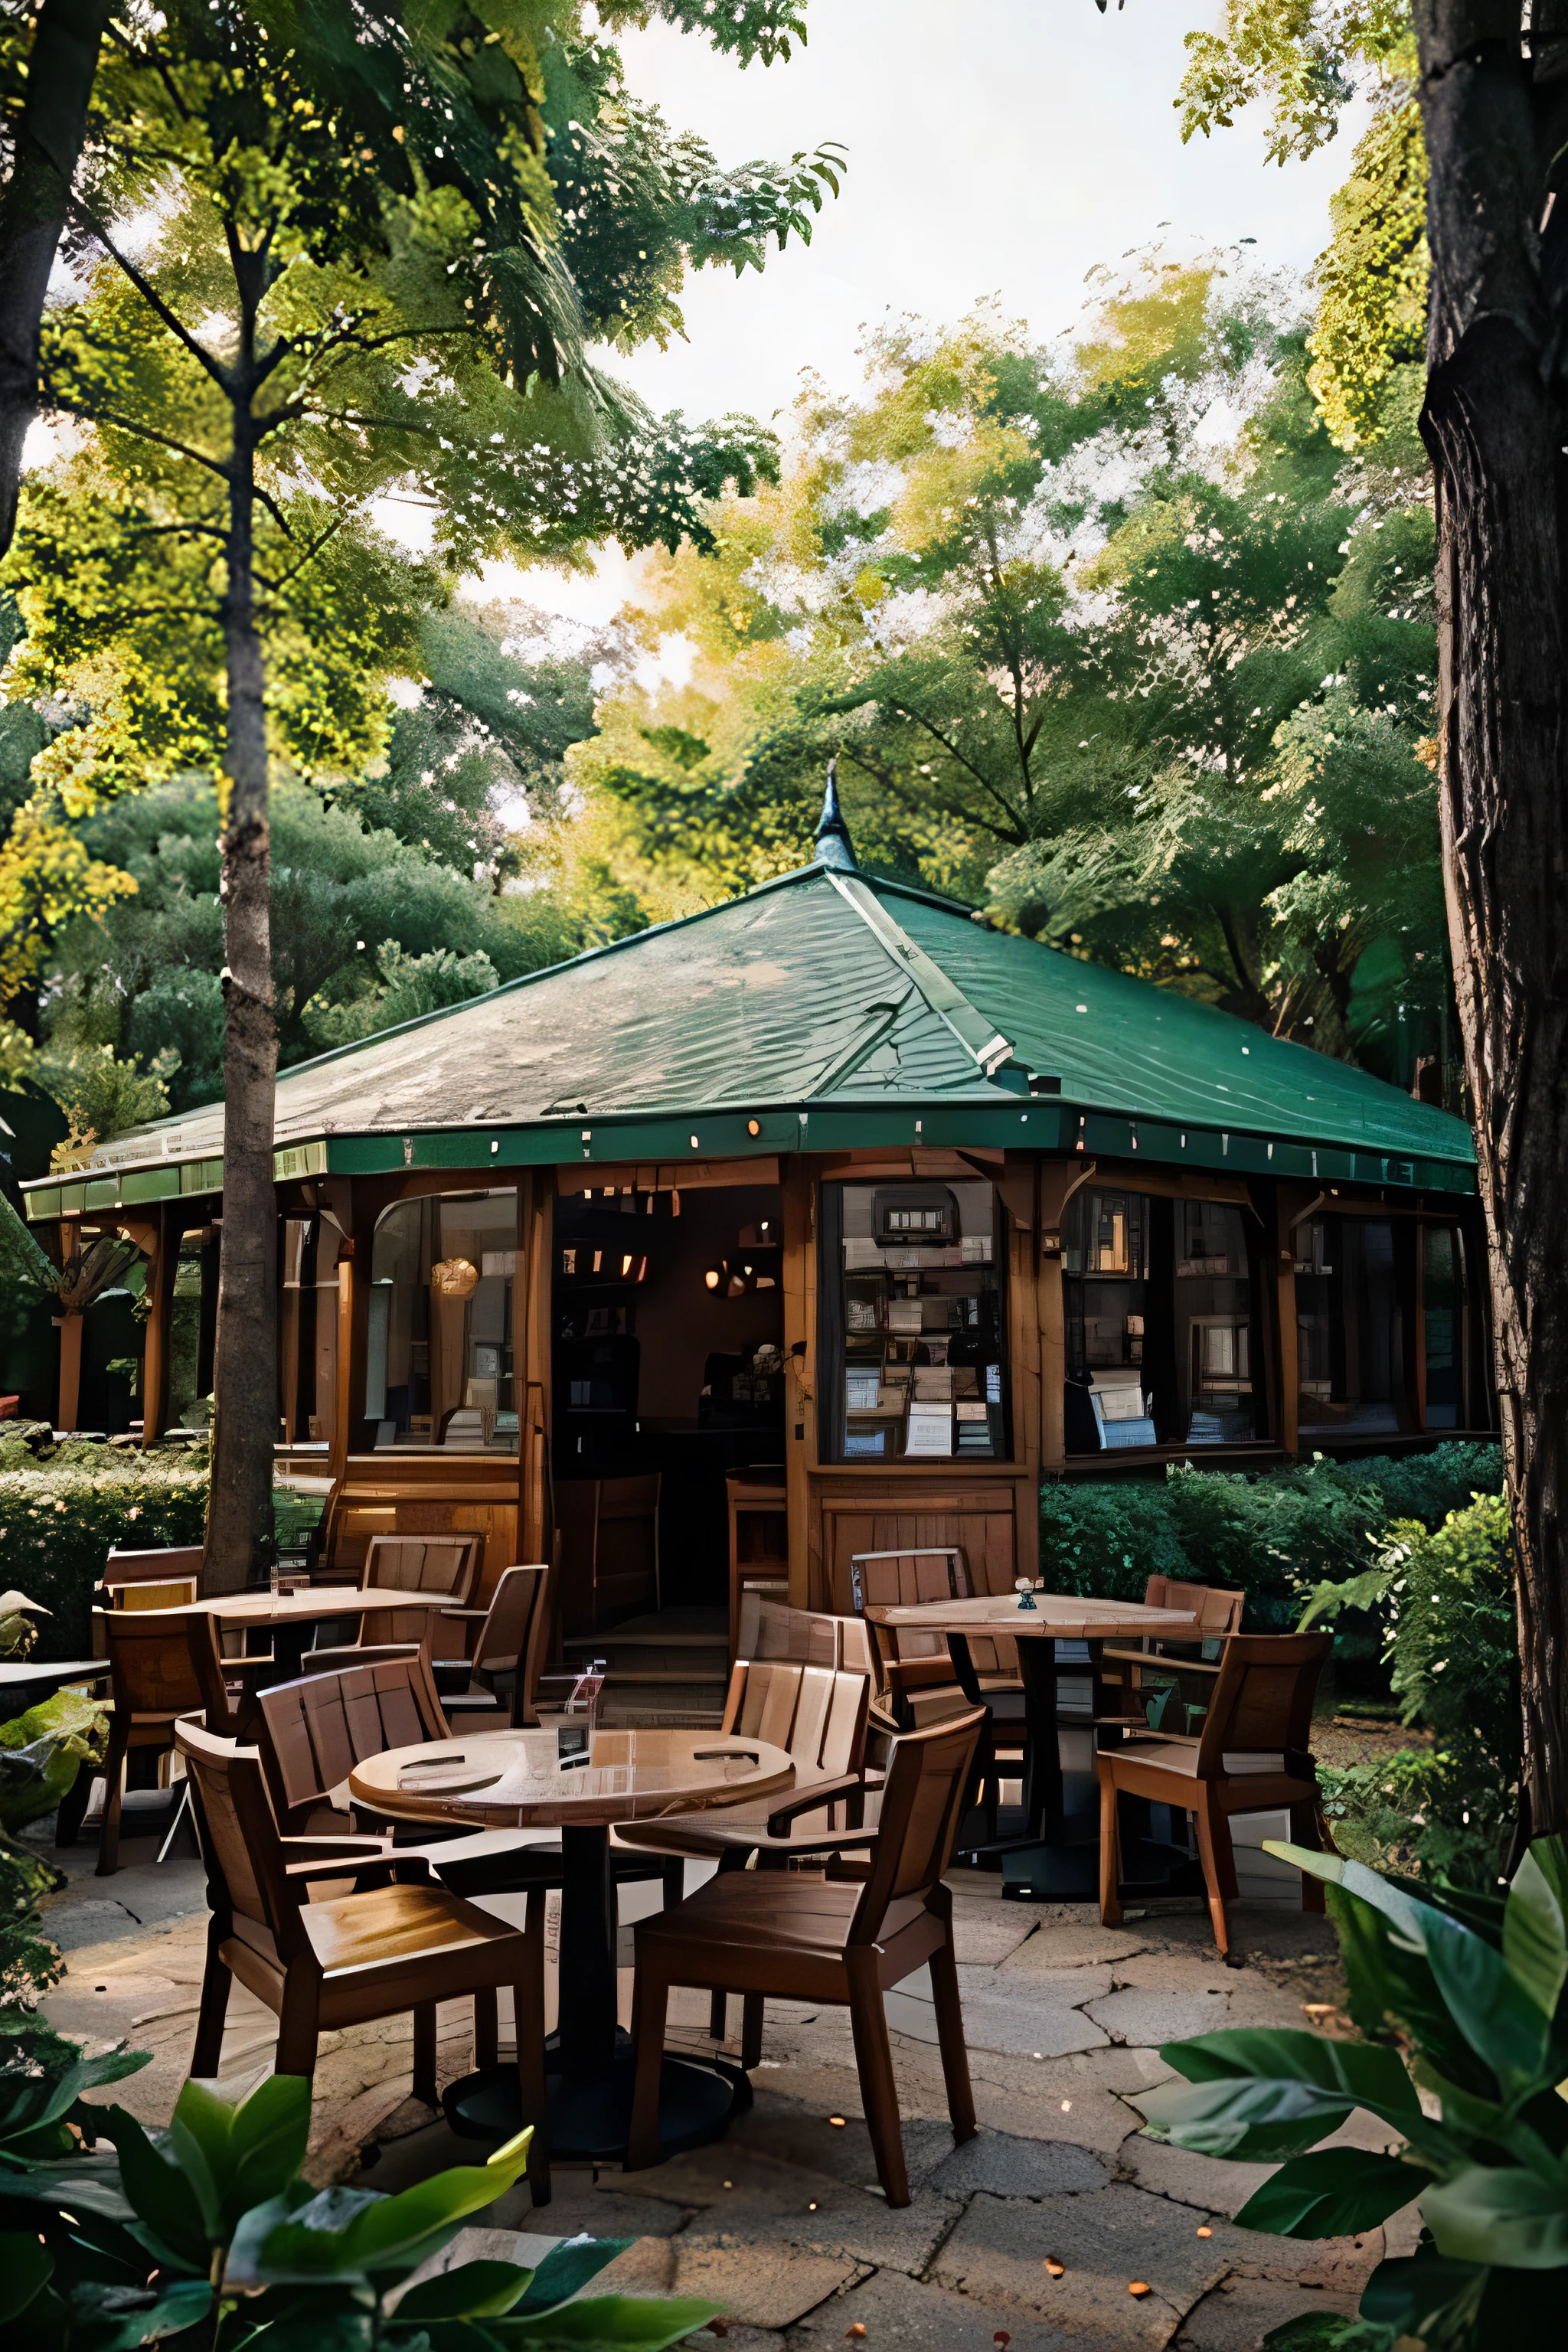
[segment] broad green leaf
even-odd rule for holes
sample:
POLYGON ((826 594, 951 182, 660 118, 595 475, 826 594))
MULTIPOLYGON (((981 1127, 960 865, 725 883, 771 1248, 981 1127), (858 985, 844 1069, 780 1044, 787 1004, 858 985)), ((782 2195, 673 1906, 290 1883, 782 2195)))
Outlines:
POLYGON ((156 2294, 139 2288, 107 2285, 92 2280, 74 2284, 70 2299, 74 2337, 90 2344, 91 2352, 133 2352, 139 2345, 181 2334, 208 2320, 212 2307, 212 2291, 206 2281, 188 2280, 174 2282, 156 2294))
POLYGON ((530 2287, 518 2310, 521 2317, 550 2307, 580 2293, 584 2286, 634 2241, 623 2238, 597 2239, 582 2236, 556 2244, 539 2265, 530 2287))
POLYGON ((1359 2306, 1361 2316, 1392 2328, 1400 2336, 1421 2341, 1443 2329, 1444 2342, 1465 2342, 1465 2329, 1478 2313, 1492 2273, 1487 2265, 1447 2260, 1425 2248, 1415 2256, 1387 2260, 1376 2268, 1363 2291, 1359 2306))
POLYGON ((529 2318, 506 2320, 496 2330, 509 2347, 529 2347, 529 2352, 662 2352, 719 2315, 720 2306, 686 2298, 651 2299, 608 2296, 572 2302, 529 2318))
POLYGON ((145 2231, 150 2233, 154 2252, 163 2250, 176 2263, 205 2273, 210 2261, 210 2241, 196 2191, 185 2176, 153 2147, 138 2121, 117 2105, 103 2110, 104 2128, 117 2149, 124 2191, 145 2231))
POLYGON ((1398 2053, 1383 2047, 1327 2040, 1304 2029, 1226 2029, 1162 2046, 1160 2056, 1191 2083, 1237 2078, 1309 2084, 1350 2105, 1360 2105, 1402 2125, 1420 2118, 1420 2102, 1398 2053))
POLYGON ((50 2280, 55 2267, 54 2258, 35 2233, 0 2232, 0 2323, 11 2323, 50 2280))
POLYGON ((1268 1840, 1265 1849, 1331 1885, 1378 1912, 1393 1932, 1393 1944, 1425 1958, 1454 2022, 1485 2064, 1513 2089, 1542 2080, 1552 2040, 1552 2018, 1526 1991, 1498 1950, 1452 1916, 1353 1861, 1268 1840))
POLYGON ((1356 2148, 1325 2148, 1290 2159, 1258 2189, 1235 2217, 1239 2227, 1302 2238, 1351 2235, 1380 2226, 1389 2216, 1413 2202, 1432 2176, 1403 2160, 1356 2148))
POLYGON ((78 2157, 64 2162, 22 2166, 0 2165, 0 2199, 26 2200, 62 2208, 75 2214, 91 2213, 111 2221, 129 2221, 133 2210, 124 2194, 118 2160, 78 2157))
POLYGON ((433 2321, 493 2317, 512 2311, 525 2294, 534 2273, 514 2264, 498 2261, 476 2261, 414 2284, 400 2298, 392 2317, 397 2326, 433 2321))
POLYGON ((269 2073, 249 2084, 230 2088, 210 2082, 189 2079, 181 2092, 170 2129, 170 2141, 201 2202, 209 2234, 215 2242, 226 2237, 246 2210, 277 2195, 297 2176, 308 2145, 311 2085, 303 2078, 269 2073))
POLYGON ((1521 2167, 1491 2168, 1474 2166, 1425 2192, 1421 2200, 1423 2215, 1442 2254, 1454 2260, 1529 2270, 1545 2270, 1568 2265, 1568 2189, 1521 2167))
POLYGON ((94 2059, 83 2059, 58 2075, 28 2075, 19 2072, 0 2077, 0 2141, 10 2154, 23 2152, 16 2145, 19 2137, 35 2132, 66 2116, 85 2091, 123 2078, 151 2063, 152 2053, 132 2052, 121 2047, 94 2059))
POLYGON ((1568 1980, 1568 1873, 1560 1840, 1535 1841, 1516 1871, 1505 1901, 1501 1948, 1509 1969, 1541 2009, 1553 2016, 1564 1982, 1568 1980))
POLYGON ((526 2130, 496 2152, 483 2167, 457 2167, 394 2196, 331 2188, 294 2208, 277 2198, 246 2214, 235 2232, 228 2257, 227 2281, 237 2285, 327 2278, 348 2279, 413 2267, 447 2242, 461 2220, 492 2203, 521 2177, 526 2167, 530 2135, 526 2130))
POLYGON ((1228 2077, 1194 2084, 1167 2084, 1125 2095, 1142 2111, 1151 2136, 1195 2153, 1246 2161, 1266 2162, 1295 2154, 1315 2145, 1344 2121, 1355 2102, 1302 2084, 1228 2077))

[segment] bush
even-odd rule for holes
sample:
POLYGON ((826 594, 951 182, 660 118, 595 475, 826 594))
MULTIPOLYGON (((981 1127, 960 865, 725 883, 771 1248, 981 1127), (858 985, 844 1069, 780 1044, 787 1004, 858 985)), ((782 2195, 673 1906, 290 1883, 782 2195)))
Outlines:
POLYGON ((90 1598, 111 1547, 146 1549, 202 1542, 205 1530, 208 1478, 206 1467, 193 1457, 81 1445, 60 1446, 47 1462, 34 1464, 19 1442, 0 1445, 0 1589, 18 1589, 53 1613, 41 1622, 39 1657, 84 1657, 89 1653, 90 1598))
POLYGON ((1370 1549, 1394 1519, 1416 1521, 1428 1530, 1477 1493, 1500 1486, 1500 1454, 1495 1445, 1450 1442, 1425 1455, 1337 1463, 1322 1458, 1250 1475, 1173 1466, 1161 1483, 1134 1479, 1047 1485, 1041 1496, 1041 1567, 1048 1585, 1066 1591, 1137 1601, 1152 1573, 1242 1590, 1248 1595, 1247 1623, 1257 1631, 1285 1630, 1298 1616, 1302 1595, 1316 1582, 1350 1579, 1367 1567, 1370 1549))
POLYGON ((1476 1496, 1467 1509, 1451 1512, 1436 1531, 1415 1520, 1396 1520, 1380 1539, 1372 1567, 1344 1585, 1321 1584, 1312 1595, 1302 1622, 1327 1621, 1348 1604, 1367 1610, 1379 1627, 1403 1720, 1433 1733, 1433 1748, 1332 1776, 1329 1811, 1342 1849, 1379 1866, 1416 1871, 1424 1877, 1489 1891, 1496 1885, 1517 1807, 1521 1738, 1510 1518, 1505 1496, 1476 1496))

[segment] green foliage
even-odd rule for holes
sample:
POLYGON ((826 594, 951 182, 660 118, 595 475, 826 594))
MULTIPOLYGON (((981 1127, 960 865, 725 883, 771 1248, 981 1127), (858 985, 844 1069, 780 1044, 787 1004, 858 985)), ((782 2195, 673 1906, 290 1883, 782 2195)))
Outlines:
POLYGON ((1055 1590, 1140 1600, 1150 1574, 1243 1589, 1248 1595, 1247 1623, 1260 1631, 1293 1623, 1313 1580, 1352 1577, 1368 1559, 1368 1545, 1396 1518, 1435 1527, 1459 1503, 1500 1477, 1500 1458, 1495 1445, 1455 1442, 1437 1446, 1426 1455, 1337 1463, 1323 1458, 1250 1475, 1172 1466, 1162 1480, 1066 1481, 1046 1485, 1041 1493, 1042 1571, 1055 1590))
MULTIPOLYGON (((14 2068, 0 2072, 0 2101, 10 2091, 19 2133, 0 2110, 0 2210, 23 2227, 6 2242, 5 2313, 41 2352, 86 2344, 95 2352, 118 2352, 200 2329, 205 2352, 294 2352, 309 2343, 345 2352, 426 2352, 434 2341, 449 2352, 660 2352, 712 2317, 714 2306, 679 2298, 583 2297, 581 2291, 629 2241, 576 2241, 552 2251, 535 2270, 489 2260, 458 2265, 409 2286, 410 2275, 450 2243, 460 2225, 517 2183, 527 2163, 528 2131, 499 2148, 484 2166, 455 2168, 393 2196, 348 2186, 316 2189, 300 2176, 310 2126, 310 2083, 278 2074, 240 2085, 190 2080, 181 2091, 168 2132, 150 2134, 119 2105, 78 2111, 113 2142, 115 2159, 68 2156, 61 2126, 93 2070, 22 2079, 14 2068)), ((100 2081, 147 2062, 122 2056, 96 2071, 100 2081)))
MULTIPOLYGON (((577 936, 551 895, 501 896, 384 831, 367 832, 349 808, 328 806, 298 784, 278 787, 272 803, 273 960, 282 1065, 468 995, 575 951, 577 936)), ((78 925, 64 941, 62 986, 51 1010, 51 1043, 109 1037, 135 1055, 180 1055, 166 1079, 176 1109, 221 1093, 222 1003, 218 974, 223 961, 216 802, 211 788, 187 781, 125 797, 91 822, 89 835, 139 886, 106 922, 78 925)))
MULTIPOLYGON (((1556 2089, 1568 2069, 1568 1848, 1549 1837, 1533 1843, 1503 1897, 1420 1888, 1382 1876, 1353 1861, 1277 1844, 1269 1849, 1325 1882, 1345 1964, 1351 2014, 1365 2042, 1328 2042, 1305 2032, 1241 2029, 1166 2045, 1160 2053, 1183 2079, 1138 2096, 1151 2137, 1237 2162, 1283 2162, 1237 2215, 1238 2226, 1301 2238, 1366 2231, 1416 2201, 1424 2227, 1415 2257, 1384 2261, 1367 2284, 1352 2344, 1390 2352, 1396 2338, 1419 2340, 1429 2352, 1495 2352, 1493 2348, 1556 2338, 1568 2254, 1568 2109, 1556 2089), (1320 2146, 1358 2106, 1386 2126, 1398 2154, 1320 2146)), ((1299 2331, 1270 2339, 1278 2345, 1329 2340, 1299 2331)))
POLYGON ((1323 1580, 1310 1591, 1301 1624, 1335 1621, 1347 1610, 1373 1612, 1403 1720, 1433 1734, 1431 1751, 1345 1776, 1331 1793, 1366 1856, 1484 1889, 1494 1885, 1517 1806, 1521 1738, 1510 1514, 1506 1496, 1479 1494, 1433 1529, 1415 1518, 1398 1517, 1379 1536, 1370 1566, 1350 1580, 1323 1580))
POLYGON ((110 1548, 145 1549, 201 1543, 205 1532, 207 1474, 187 1456, 80 1445, 61 1446, 47 1464, 35 1465, 24 1445, 14 1440, 0 1444, 0 1585, 26 1590, 51 1612, 40 1643, 47 1655, 77 1659, 89 1654, 90 1593, 101 1578, 110 1548))
POLYGON ((691 682, 652 693, 635 682, 605 698, 602 734, 570 755, 614 866, 660 915, 752 885, 808 856, 826 759, 833 754, 860 858, 981 902, 994 921, 1188 993, 1409 1084, 1415 1053, 1437 1045, 1447 982, 1430 729, 1435 664, 1432 613, 1415 585, 1431 561, 1431 520, 1415 482, 1349 486, 1307 389, 1308 356, 1287 289, 1149 257, 1124 285, 1103 279, 1079 339, 1045 352, 989 310, 942 332, 902 320, 871 338, 860 398, 802 397, 795 468, 780 489, 723 503, 710 557, 691 550, 648 574, 644 636, 680 632, 698 648, 691 682), (1231 446, 1217 451, 1199 429, 1220 408, 1242 421, 1231 446))
POLYGON ((13 1837, 30 1822, 54 1811, 74 1785, 81 1766, 103 1761, 109 1721, 101 1708, 84 1693, 64 1689, 39 1703, 8 1724, 0 1725, 0 1832, 13 1837))

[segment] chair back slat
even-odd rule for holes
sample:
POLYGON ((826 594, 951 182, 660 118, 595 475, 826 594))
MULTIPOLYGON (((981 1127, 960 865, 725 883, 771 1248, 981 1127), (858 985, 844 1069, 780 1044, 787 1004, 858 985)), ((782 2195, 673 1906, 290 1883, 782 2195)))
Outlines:
MULTIPOLYGON (((909 1606, 969 1597, 972 1591, 966 1554, 961 1546, 857 1554, 850 1562, 851 1598, 856 1616, 862 1616, 867 1606, 909 1606)), ((946 1638, 939 1633, 901 1628, 883 1630, 879 1638, 889 1642, 891 1654, 906 1661, 946 1655, 946 1638)))
POLYGON ((200 1579, 204 1559, 203 1549, 200 1545, 163 1548, 145 1550, 110 1549, 101 1581, 106 1585, 126 1586, 137 1582, 200 1579))
POLYGON ((797 1610, 747 1591, 742 1598, 738 1655, 750 1660, 782 1659, 833 1669, 838 1663, 837 1621, 826 1613, 797 1610))
POLYGON ((852 1945, 876 1941, 891 1904, 928 1895, 940 1883, 951 1859, 965 1791, 987 1712, 980 1708, 894 1740, 881 1801, 878 1845, 848 1937, 852 1945))
POLYGON ((870 1678, 874 1683, 877 1678, 877 1660, 872 1643, 871 1630, 862 1617, 851 1616, 834 1619, 838 1633, 838 1664, 846 1671, 870 1678))
POLYGON ((426 1658, 420 1652, 405 1652, 399 1655, 274 1686, 259 1695, 261 1759, 275 1804, 286 1820, 320 1803, 346 1780, 355 1765, 389 1749, 447 1738, 450 1733, 426 1658))
POLYGON ((100 1624, 110 1664, 116 1711, 127 1717, 133 1714, 167 1715, 201 1711, 205 1701, 191 1654, 190 1633, 199 1621, 200 1612, 170 1610, 157 1614, 117 1609, 94 1613, 100 1624))
POLYGON ((466 1604, 477 1564, 479 1539, 474 1536, 407 1537, 379 1535, 370 1538, 361 1579, 362 1588, 374 1587, 403 1591, 429 1591, 466 1604))
POLYGON ((1226 1639, 1220 1667, 1200 1735, 1197 1769, 1201 1778, 1222 1775, 1226 1754, 1253 1753, 1304 1756, 1310 1749, 1311 1714, 1318 1681, 1333 1644, 1331 1633, 1277 1636, 1233 1634, 1226 1639))
POLYGON ((534 1612, 544 1597, 550 1570, 543 1564, 508 1566, 501 1573, 474 1648, 473 1664, 476 1671, 510 1672, 518 1671, 526 1657, 529 1632, 534 1612))
POLYGON ((819 1767, 822 1744, 837 1677, 826 1668, 807 1667, 800 1670, 799 1685, 787 1749, 795 1761, 815 1770, 819 1767))
POLYGON ((239 1922, 247 1922, 271 1937, 279 1958, 286 1961, 297 1955, 306 1942, 299 1921, 299 1896, 285 1873, 279 1831, 257 1750, 225 1739, 193 1723, 181 1723, 175 1739, 194 1784, 199 1825, 215 1896, 220 1892, 239 1922))
POLYGON ((818 1761, 825 1775, 834 1777, 859 1769, 864 1759, 865 1738, 871 1683, 867 1674, 842 1672, 835 1675, 820 1741, 818 1761))
POLYGON ((192 1608, 198 1597, 198 1580, 193 1576, 157 1581, 140 1581, 124 1584, 106 1582, 105 1587, 112 1608, 118 1611, 143 1612, 192 1608))
POLYGON ((304 1694, 309 1685, 295 1682, 261 1694, 259 1703, 268 1737, 261 1750, 265 1766, 269 1753, 277 1771, 268 1773, 279 1813, 285 1818, 297 1807, 308 1807, 321 1796, 321 1780, 317 1759, 318 1750, 307 1716, 304 1694))
POLYGON ((1156 1638, 1162 1641, 1190 1644, 1194 1639, 1212 1639, 1240 1632, 1245 1603, 1245 1593, 1155 1575, 1147 1580, 1145 1598, 1146 1605, 1188 1612, 1197 1619, 1196 1627, 1156 1638))

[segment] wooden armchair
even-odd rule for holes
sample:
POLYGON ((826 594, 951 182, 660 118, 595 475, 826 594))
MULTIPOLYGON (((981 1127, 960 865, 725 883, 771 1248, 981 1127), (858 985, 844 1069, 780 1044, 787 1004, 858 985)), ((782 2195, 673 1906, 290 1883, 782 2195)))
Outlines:
POLYGON ((192 1659, 189 1637, 195 1612, 170 1610, 116 1609, 94 1612, 96 1633, 100 1631, 108 1658, 112 1697, 105 1766, 105 1800, 100 1829, 97 1874, 107 1875, 116 1872, 124 1794, 121 1785, 130 1754, 153 1749, 170 1756, 175 1748, 175 1728, 180 1717, 202 1711, 205 1696, 192 1659))
MULTIPOLYGON (((1136 1732, 1096 1757, 1101 1800, 1100 1908, 1106 1925, 1121 1924, 1121 1857, 1118 1798, 1123 1792, 1195 1814, 1199 1852, 1216 1946, 1228 1958, 1226 1903, 1238 1893, 1228 1822, 1232 1813, 1289 1807, 1293 1842, 1327 1853, 1332 1849, 1310 1748, 1311 1711, 1319 1677, 1333 1643, 1331 1633, 1280 1636, 1233 1635, 1226 1639, 1200 1735, 1193 1738, 1136 1732)), ((1302 1908, 1321 1911, 1324 1899, 1320 1881, 1303 1876, 1302 1908)))
POLYGON ((494 2066, 498 2057, 497 1991, 503 1984, 513 1989, 521 2114, 536 2126, 527 2172, 536 2205, 550 2198, 543 2043, 543 1906, 531 1903, 526 1929, 505 1923, 439 1885, 400 1883, 316 1902, 302 1900, 311 1882, 342 1874, 357 1842, 327 1840, 311 1858, 294 1859, 279 1832, 258 1754, 186 1722, 179 1727, 179 1746, 195 1790, 212 1915, 192 2072, 207 2078, 218 2074, 229 1987, 235 1976, 279 2017, 277 2072, 311 2076, 321 2032, 412 2011, 415 2097, 436 2104, 437 2004, 444 2000, 472 1999, 477 2066, 494 2066))
POLYGON ((111 1610, 153 1611, 192 1606, 199 1597, 203 1549, 195 1545, 140 1552, 110 1549, 94 1601, 101 1601, 101 1608, 95 1607, 92 1627, 92 1653, 95 1657, 107 1658, 107 1647, 100 1618, 111 1610))
POLYGON ((482 1563, 482 1545, 479 1536, 458 1535, 416 1537, 383 1535, 371 1538, 358 1587, 430 1593, 433 1601, 428 1615, 367 1612, 362 1620, 359 1643, 369 1648, 421 1642, 433 1659, 459 1659, 467 1654, 468 1629, 462 1618, 446 1612, 468 1609, 472 1602, 482 1563))
MULTIPOLYGON (((906 1628, 891 1628, 868 1620, 882 1706, 890 1728, 902 1731, 967 1711, 970 1704, 955 1680, 945 1635, 906 1628)), ((855 1555, 851 1561, 851 1596, 857 1618, 865 1618, 866 1609, 910 1605, 971 1596, 973 1591, 966 1555, 960 1546, 855 1555)), ((969 1641, 979 1685, 997 1720, 1022 1719, 1022 1698, 1016 1643, 1005 1634, 976 1633, 969 1641)))
POLYGON ((742 2065, 757 2063, 766 1997, 848 2007, 862 2095, 880 2182, 892 2206, 910 2201, 882 1993, 924 1963, 930 1968, 948 2104, 956 2142, 973 2137, 975 2128, 952 1941, 951 1894, 942 1884, 984 1722, 984 1709, 900 1738, 895 1744, 877 1828, 819 1832, 816 1843, 833 1858, 826 1874, 736 1870, 721 1873, 683 1903, 636 1927, 635 2084, 626 2162, 631 2170, 659 2161, 658 2089, 669 1990, 679 1984, 745 1996, 742 2065))
MULTIPOLYGON (((503 1570, 487 1611, 443 1611, 444 1617, 479 1622, 470 1658, 466 1664, 467 1685, 442 1693, 447 1715, 481 1730, 489 1724, 535 1725, 538 1720, 536 1696, 549 1634, 554 1570, 548 1564, 513 1565, 503 1570)), ((465 1672, 460 1665, 438 1670, 442 1675, 465 1672)))
POLYGON ((1106 1645, 1102 1653, 1101 1684, 1110 1711, 1098 1720, 1188 1733, 1205 1712, 1225 1638, 1241 1631, 1245 1593, 1152 1575, 1146 1580, 1145 1604, 1190 1612, 1198 1622, 1191 1633, 1147 1634, 1138 1645, 1106 1645))

